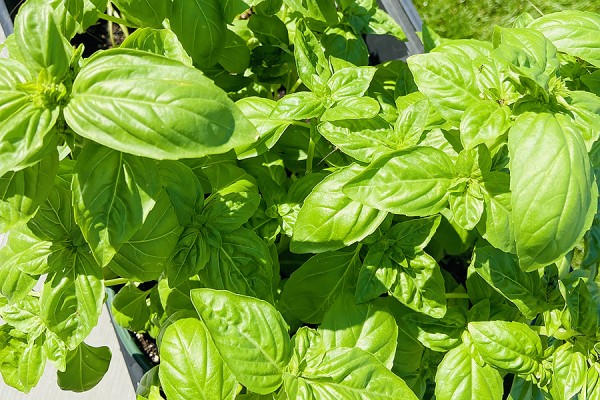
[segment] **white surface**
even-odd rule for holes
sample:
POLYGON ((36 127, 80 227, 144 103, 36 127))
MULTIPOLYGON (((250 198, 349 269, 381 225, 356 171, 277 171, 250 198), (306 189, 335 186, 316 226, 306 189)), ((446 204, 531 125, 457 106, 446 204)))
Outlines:
POLYGON ((135 394, 133 386, 128 373, 127 367, 123 358, 118 341, 105 305, 98 326, 94 328, 91 334, 85 341, 88 345, 99 346, 109 346, 112 353, 112 358, 108 372, 100 383, 91 390, 83 393, 77 393, 62 391, 56 383, 56 369, 48 363, 39 384, 27 395, 20 392, 6 385, 0 379, 0 400, 98 400, 102 399, 119 400, 135 400, 135 394))

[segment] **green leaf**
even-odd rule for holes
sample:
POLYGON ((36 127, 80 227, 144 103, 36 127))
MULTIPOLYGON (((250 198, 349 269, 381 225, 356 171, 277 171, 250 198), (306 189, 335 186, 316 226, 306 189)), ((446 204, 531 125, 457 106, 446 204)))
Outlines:
POLYGON ((194 318, 178 319, 165 329, 160 345, 161 359, 159 375, 163 389, 168 397, 187 399, 234 399, 238 385, 231 371, 224 362, 203 322, 194 318))
POLYGON ((209 261, 205 268, 200 271, 199 275, 202 282, 208 287, 216 289, 224 289, 238 294, 256 297, 270 303, 274 303, 273 282, 274 268, 269 249, 262 239, 252 230, 241 228, 228 234, 223 234, 221 247, 212 250, 209 261))
POLYGON ((452 54, 460 57, 460 58, 473 60, 480 56, 489 57, 493 50, 493 46, 490 42, 472 39, 449 39, 451 40, 446 40, 441 44, 432 49, 430 53, 443 53, 452 54))
POLYGON ((259 138, 257 142, 244 146, 239 147, 235 149, 237 155, 239 159, 243 159, 262 154, 274 146, 287 128, 293 122, 290 120, 277 118, 271 115, 277 104, 275 101, 257 97, 246 97, 236 102, 236 106, 240 108, 245 117, 256 127, 259 134, 259 138))
POLYGON ((224 45, 226 36, 226 23, 222 17, 221 4, 220 0, 175 0, 167 4, 167 15, 171 28, 177 35, 183 46, 196 64, 204 68, 211 67, 217 62, 224 45))
POLYGON ((543 391, 536 386, 536 384, 530 380, 526 380, 526 379, 519 376, 515 376, 511 390, 507 400, 547 400, 547 397, 543 391))
POLYGON ((202 187, 198 179, 192 170, 186 165, 180 162, 174 161, 163 161, 158 164, 161 182, 168 194, 171 203, 181 225, 187 225, 191 223, 192 217, 200 211, 204 203, 204 195, 202 187))
POLYGON ((226 40, 224 47, 218 59, 219 64, 228 72, 234 74, 243 74, 245 70, 249 67, 251 59, 251 54, 244 39, 228 29, 225 32, 226 40))
POLYGON ((277 389, 282 384, 282 374, 291 357, 292 350, 286 323, 274 307, 265 301, 224 291, 209 289, 196 289, 191 291, 191 298, 219 353, 238 381, 251 391, 260 394, 267 394, 277 389))
POLYGON ((331 98, 337 101, 351 97, 362 97, 368 89, 372 79, 376 71, 375 67, 353 67, 351 68, 344 68, 335 72, 329 79, 327 83, 331 98))
POLYGON ((133 49, 141 50, 164 56, 182 63, 186 65, 192 66, 192 60, 183 47, 181 43, 173 31, 169 29, 140 28, 136 30, 127 37, 119 47, 133 49))
POLYGON ((168 316, 182 310, 194 310, 194 308, 190 298, 190 291, 193 289, 201 288, 202 284, 196 279, 188 279, 183 283, 173 288, 169 287, 167 279, 159 279, 158 286, 158 291, 161 304, 168 316))
POLYGON ((316 253, 334 250, 350 245, 363 239, 375 231, 386 217, 387 213, 371 208, 349 198, 342 191, 342 187, 362 170, 361 166, 353 165, 331 174, 317 185, 306 199, 298 215, 290 247, 293 252, 311 252, 316 253))
POLYGON ((333 25, 335 25, 338 21, 336 6, 333 0, 284 0, 284 3, 293 10, 299 12, 305 17, 310 18, 333 25))
POLYGON ((564 281, 559 282, 560 289, 566 302, 566 306, 568 311, 566 323, 567 327, 594 338, 597 334, 599 320, 598 315, 598 306, 596 300, 592 296, 584 280, 579 278, 572 284, 567 286, 564 281))
POLYGON ((398 39, 402 41, 406 41, 408 39, 402 29, 394 19, 382 9, 377 8, 374 14, 370 16, 366 29, 366 33, 383 35, 384 34, 390 34, 398 39))
POLYGON ((571 250, 589 228, 597 206, 597 188, 592 175, 585 145, 578 130, 567 117, 560 115, 525 113, 517 118, 509 133, 510 168, 511 172, 512 212, 517 251, 521 267, 527 270, 533 270, 555 262, 571 250))
POLYGON ((415 255, 421 252, 426 247, 433 237, 439 226, 441 221, 441 216, 434 216, 430 217, 413 219, 398 223, 393 226, 385 233, 385 237, 390 240, 393 245, 399 247, 403 253, 409 256, 415 255))
POLYGON ((47 199, 41 206, 33 218, 28 222, 27 227, 30 229, 34 236, 42 240, 56 243, 62 241, 70 241, 80 236, 82 243, 84 241, 74 219, 72 204, 72 194, 70 188, 70 176, 68 181, 60 177, 56 177, 54 185, 47 199))
POLYGON ((7 245, 0 252, 3 257, 3 265, 7 268, 11 268, 33 276, 44 274, 52 271, 56 264, 54 261, 55 257, 60 257, 65 247, 55 245, 51 242, 41 240, 34 235, 26 226, 21 226, 10 231, 8 235, 7 245))
MULTIPOLYGON (((38 280, 37 278, 24 273, 20 270, 9 263, 4 262, 0 262, 0 294, 10 302, 15 302, 21 300, 26 297, 35 286, 38 280)), ((7 250, 11 245, 6 245, 0 252, 0 259, 4 260, 7 253, 10 254, 7 250)))
POLYGON ((0 310, 0 314, 4 322, 24 333, 30 334, 29 338, 33 340, 40 336, 44 329, 43 323, 39 315, 40 306, 39 299, 31 296, 27 296, 21 301, 5 306, 0 310))
POLYGON ((66 344, 69 349, 73 350, 88 336, 92 329, 96 325, 101 312, 105 294, 101 268, 97 265, 90 253, 77 252, 65 255, 62 261, 62 268, 58 271, 49 275, 44 284, 41 294, 41 308, 40 315, 49 330, 54 333, 66 344))
POLYGON ((557 349, 553 356, 553 368, 552 391, 558 394, 558 398, 563 399, 570 399, 575 395, 579 393, 586 383, 587 365, 586 356, 574 346, 570 343, 565 343, 557 349))
POLYGON ((438 367, 435 379, 436 383, 435 394, 436 392, 436 399, 443 400, 468 400, 476 398, 483 398, 493 400, 498 400, 502 399, 503 391, 503 382, 500 373, 489 365, 480 366, 472 356, 468 348, 463 343, 447 353, 438 367))
POLYGON ((409 333, 411 337, 418 339, 422 345, 434 351, 441 352, 449 351, 461 343, 461 335, 465 330, 467 321, 464 309, 456 307, 449 307, 443 318, 434 318, 430 316, 414 313, 407 314, 402 317, 402 323, 405 331, 409 333))
POLYGON ((564 11, 545 15, 532 22, 528 27, 533 28, 538 30, 556 46, 558 50, 573 56, 578 57, 600 68, 600 49, 597 45, 597 32, 600 27, 600 16, 595 13, 572 10, 564 11))
POLYGON ((361 35, 355 33, 352 28, 344 24, 334 26, 330 26, 321 37, 321 42, 325 50, 325 54, 328 58, 333 57, 347 61, 358 66, 364 66, 368 65, 369 55, 369 51, 361 35))
POLYGON ((72 184, 75 219, 92 250, 95 258, 101 266, 106 266, 125 242, 129 240, 142 226, 145 219, 154 206, 160 188, 158 180, 159 174, 155 161, 122 153, 91 142, 83 149, 75 167, 72 184))
POLYGON ((477 247, 474 252, 473 259, 471 265, 484 280, 498 292, 515 304, 527 319, 534 319, 538 313, 543 312, 546 308, 546 303, 541 295, 544 291, 542 287, 540 278, 538 272, 523 272, 519 266, 518 260, 515 256, 492 247, 477 247))
POLYGON ((204 268, 209 259, 209 249, 207 241, 205 240, 206 230, 191 226, 184 228, 168 261, 166 270, 169 284, 169 287, 173 288, 181 284, 204 268))
POLYGON ((128 284, 119 290, 112 302, 112 313, 114 318, 117 323, 131 331, 136 332, 145 331, 146 324, 150 318, 150 309, 147 303, 148 292, 140 290, 134 284, 128 284))
POLYGON ((6 232, 19 223, 27 222, 35 213, 40 205, 45 201, 51 190, 54 183, 54 179, 58 168, 58 159, 56 151, 43 158, 39 163, 32 166, 16 172, 8 172, 0 178, 0 232, 6 232))
POLYGON ((358 280, 356 285, 355 298, 357 303, 363 303, 377 297, 391 289, 397 279, 398 269, 389 256, 387 250, 389 245, 382 243, 376 243, 370 247, 364 259, 358 276, 358 280))
POLYGON ((304 120, 321 116, 325 110, 323 102, 323 99, 313 92, 296 92, 285 96, 277 102, 271 114, 276 120, 304 120))
POLYGON ((107 346, 97 347, 90 346, 85 343, 81 343, 67 358, 66 371, 57 373, 59 387, 63 390, 69 390, 75 392, 83 392, 89 390, 97 385, 102 379, 108 370, 112 354, 110 350, 107 346))
POLYGON ((71 48, 61 34, 54 18, 53 9, 42 0, 32 0, 22 7, 15 18, 15 35, 17 44, 28 68, 36 75, 42 70, 46 70, 48 77, 55 82, 60 82, 69 69, 71 48))
POLYGON ((505 141, 505 134, 509 128, 511 123, 510 116, 510 109, 506 106, 499 106, 497 103, 490 100, 478 102, 469 107, 462 116, 460 124, 460 139, 465 149, 473 148, 480 144, 484 144, 492 151, 505 141))
POLYGON ((463 113, 472 105, 480 101, 479 90, 475 82, 475 75, 468 60, 449 53, 433 53, 410 56, 407 61, 416 83, 422 93, 426 95, 430 102, 445 119, 459 121, 463 113))
POLYGON ((369 353, 359 348, 340 348, 327 351, 323 356, 321 362, 307 370, 299 377, 286 374, 285 390, 288 398, 339 399, 374 400, 395 400, 399 399, 416 400, 417 398, 402 379, 395 375, 369 353), (304 392, 311 393, 312 397, 306 397, 301 394, 304 392))
POLYGON ((435 318, 442 318, 446 312, 446 305, 444 281, 440 268, 435 260, 423 251, 414 255, 414 257, 407 259, 406 265, 398 265, 399 271, 394 285, 390 290, 391 295, 410 308, 414 310, 431 316, 435 318))
POLYGON ((329 122, 323 122, 318 125, 319 133, 335 146, 345 153, 359 161, 366 162, 370 162, 387 153, 397 150, 395 143, 395 138, 392 130, 390 124, 381 118, 377 117, 370 119, 358 119, 349 121, 341 120, 329 122))
POLYGON ((400 114, 394 125, 394 130, 397 135, 396 141, 398 142, 396 148, 409 148, 418 144, 421 140, 423 133, 430 124, 431 119, 435 118, 435 114, 431 108, 428 99, 423 99, 415 102, 406 107, 400 114))
POLYGON ((290 311, 295 317, 307 323, 317 324, 321 322, 326 311, 340 294, 347 290, 353 285, 354 273, 360 266, 360 260, 357 253, 352 248, 338 251, 318 254, 307 261, 291 274, 282 291, 280 301, 281 307, 290 311))
POLYGON ((294 45, 294 52, 298 74, 303 83, 313 92, 318 96, 327 94, 327 82, 331 76, 329 65, 321 45, 314 34, 304 23, 297 24, 294 45))
POLYGON ((351 293, 342 293, 327 311, 319 328, 326 349, 332 349, 340 347, 359 348, 372 354, 390 370, 392 367, 397 343, 398 329, 395 319, 383 303, 378 301, 355 305, 354 298, 351 293))
POLYGON ((131 49, 114 49, 100 53, 89 59, 75 79, 71 98, 63 113, 69 126, 80 135, 117 150, 140 156, 158 159, 173 159, 201 157, 210 154, 223 153, 235 147, 251 143, 257 139, 255 130, 224 92, 198 70, 162 56, 131 49))
POLYGON ((162 23, 167 14, 167 6, 172 2, 137 0, 115 0, 114 3, 127 19, 136 25, 141 27, 143 26, 147 27, 160 28, 162 27, 162 23))
POLYGON ((525 374, 534 373, 539 369, 543 353, 543 349, 541 339, 528 325, 518 322, 494 321, 484 321, 480 322, 469 322, 468 329, 476 348, 486 362, 498 368, 518 374, 525 374))
POLYGON ((392 213, 413 216, 425 216, 437 213, 446 207, 448 199, 448 190, 453 183, 455 178, 454 166, 450 158, 440 150, 428 147, 419 147, 411 149, 398 151, 391 153, 376 160, 361 173, 344 186, 343 192, 351 198, 371 207, 392 213), (419 165, 418 169, 413 166, 419 165))
POLYGON ((159 366, 154 366, 148 371, 143 375, 140 381, 136 390, 136 400, 164 400, 161 394, 161 388, 159 376, 159 366))
POLYGON ((169 203, 169 198, 165 192, 161 192, 157 199, 154 207, 149 213, 141 227, 128 241, 124 243, 108 265, 108 267, 122 277, 139 281, 156 280, 165 270, 167 264, 178 242, 180 235, 183 230, 177 219, 175 208, 169 203))
POLYGON ((570 110, 573 116, 575 125, 578 127, 586 144, 586 148, 590 151, 593 145, 598 139, 600 135, 600 131, 596 128, 600 123, 600 97, 592 93, 581 91, 570 91, 568 97, 566 99, 569 105, 568 109, 570 110))
POLYGON ((26 83, 31 81, 32 77, 22 64, 8 59, 0 59, 0 96, 2 100, 0 104, 0 142, 2 146, 0 150, 0 176, 4 176, 8 171, 21 169, 18 164, 26 161, 34 162, 42 158, 37 156, 44 149, 45 143, 44 138, 48 136, 58 117, 59 111, 55 104, 50 104, 51 89, 47 89, 48 98, 43 96, 46 89, 43 85, 34 85, 33 89, 28 91, 26 83), (32 160, 30 156, 36 156, 36 160, 32 160), (49 102, 44 102, 45 98, 49 102))
POLYGON ((368 118, 372 118, 376 117, 380 110, 380 105, 376 100, 368 97, 348 97, 339 101, 332 107, 325 110, 321 117, 321 121, 332 121, 356 119, 368 118))
POLYGON ((466 230, 472 230, 477 224, 479 222, 484 211, 484 199, 478 186, 471 183, 463 193, 450 193, 449 200, 450 209, 457 225, 466 230))
POLYGON ((485 207, 484 212, 480 221, 477 226, 478 231, 487 241, 495 247, 505 252, 516 253, 514 231, 512 225, 512 212, 510 187, 510 178, 509 174, 501 172, 493 171, 487 177, 483 183, 485 207))
POLYGON ((103 12, 106 10, 107 0, 65 0, 51 0, 48 2, 54 10, 54 18, 63 35, 68 39, 72 39, 76 33, 82 33, 98 21, 98 12, 103 12))
POLYGON ((248 21, 248 27, 254 34, 261 44, 274 46, 281 45, 285 47, 289 44, 288 30, 284 22, 279 17, 275 15, 253 14, 248 21))

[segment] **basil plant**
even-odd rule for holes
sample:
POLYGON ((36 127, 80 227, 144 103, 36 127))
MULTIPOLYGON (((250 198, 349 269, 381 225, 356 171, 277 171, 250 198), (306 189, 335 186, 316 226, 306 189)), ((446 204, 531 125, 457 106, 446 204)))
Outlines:
POLYGON ((7 233, 7 245, 0 250, 0 373, 6 383, 26 393, 37 384, 48 361, 57 368, 57 383, 63 390, 84 391, 94 387, 107 371, 111 356, 107 347, 92 347, 84 341, 98 321, 108 286, 118 290, 111 307, 116 322, 134 332, 144 332, 157 341, 161 362, 145 374, 137 389, 137 400, 210 399, 269 400, 524 399, 600 399, 600 225, 597 178, 600 168, 600 15, 569 10, 535 19, 525 13, 511 27, 495 29, 492 41, 442 39, 426 26, 422 35, 427 53, 373 66, 364 35, 385 34, 404 41, 402 29, 370 0, 27 0, 15 19, 15 31, 2 46, 10 57, 0 60, 0 231, 7 233), (100 19, 120 25, 127 36, 122 44, 88 56, 70 41, 100 19))

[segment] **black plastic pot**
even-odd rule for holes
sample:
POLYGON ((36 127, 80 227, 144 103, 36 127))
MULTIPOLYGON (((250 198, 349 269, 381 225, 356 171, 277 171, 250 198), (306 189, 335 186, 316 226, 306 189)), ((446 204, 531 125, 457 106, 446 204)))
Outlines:
POLYGON ((106 303, 115 332, 118 338, 121 349, 132 383, 136 388, 144 373, 150 370, 154 365, 147 355, 139 348, 137 342, 133 339, 128 330, 119 325, 115 320, 112 311, 112 303, 116 293, 111 287, 106 288, 107 299, 106 303))
POLYGON ((13 32, 13 26, 11 16, 9 12, 10 8, 7 7, 7 4, 5 4, 5 0, 0 0, 0 42, 4 41, 4 38, 13 32))

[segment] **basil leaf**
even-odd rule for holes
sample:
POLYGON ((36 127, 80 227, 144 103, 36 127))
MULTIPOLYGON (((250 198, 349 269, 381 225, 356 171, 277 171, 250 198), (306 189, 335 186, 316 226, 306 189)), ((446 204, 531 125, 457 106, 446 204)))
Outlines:
POLYGON ((340 347, 359 348, 372 354, 390 370, 392 367, 397 343, 398 329, 395 319, 383 304, 378 301, 362 304, 355 304, 353 296, 349 293, 342 293, 325 314, 319 328, 319 332, 327 350, 340 347))
POLYGON ((17 44, 28 68, 36 75, 42 70, 46 70, 51 81, 60 82, 69 69, 71 48, 64 39, 54 18, 53 9, 42 0, 32 0, 22 7, 15 18, 15 35, 17 44))
POLYGON ((570 343, 565 343, 557 349, 553 356, 553 369, 552 392, 556 393, 558 398, 569 399, 580 392, 586 382, 587 367, 586 356, 574 346, 570 343))
POLYGON ((441 151, 433 148, 425 147, 418 147, 412 149, 399 151, 383 156, 372 163, 366 169, 344 186, 343 192, 352 199, 374 208, 392 213, 413 216, 425 216, 437 213, 446 207, 448 199, 448 190, 454 181, 455 177, 455 168, 449 157, 441 151), (419 165, 418 169, 414 169, 413 165, 419 165))
POLYGON ((511 172, 512 212, 517 251, 521 267, 527 270, 533 270, 555 262, 571 250, 589 228, 597 206, 596 198, 597 190, 590 168, 590 163, 585 146, 578 130, 567 117, 560 115, 525 113, 518 117, 509 133, 510 168, 511 172))
POLYGON ((498 292, 516 305, 526 318, 530 319, 534 319, 538 313, 545 311, 546 307, 546 303, 541 295, 544 291, 542 287, 540 278, 538 272, 524 272, 520 269, 517 258, 514 255, 506 253, 492 247, 478 247, 475 249, 471 266, 484 280, 498 292))
POLYGON ((430 102, 445 119, 458 121, 468 107, 480 101, 479 92, 475 80, 475 75, 469 62, 458 56, 446 53, 434 53, 410 56, 407 61, 416 83, 422 93, 426 95, 430 102))
POLYGON ((223 153, 235 147, 251 143, 257 139, 255 130, 223 92, 198 70, 162 56, 131 49, 113 49, 96 55, 90 58, 75 79, 71 98, 63 113, 69 126, 80 135, 114 149, 136 155, 158 159, 175 159, 200 157, 210 154, 223 153))
POLYGON ((114 3, 125 16, 137 26, 144 26, 158 28, 162 28, 162 23, 167 13, 167 9, 168 3, 160 1, 132 0, 115 0, 114 3))
POLYGON ((321 116, 324 111, 323 99, 313 92, 296 92, 285 96, 277 102, 271 114, 276 120, 304 120, 321 116))
POLYGON ((165 270, 167 264, 179 240, 180 235, 183 230, 177 219, 175 210, 169 201, 169 198, 165 192, 161 192, 157 199, 154 207, 148 214, 141 228, 126 242, 120 248, 107 266, 121 277, 138 281, 156 280, 165 270))
POLYGON ((529 24, 529 28, 537 29, 555 45, 559 51, 578 57, 587 61, 597 67, 600 67, 600 51, 595 44, 597 40, 595 34, 600 27, 600 16, 594 13, 572 10, 559 12, 545 15, 529 24))
POLYGON ((402 319, 405 331, 412 337, 418 339, 422 345, 434 351, 443 352, 449 351, 459 345, 461 340, 461 335, 465 329, 467 321, 464 309, 455 307, 449 307, 443 318, 437 318, 417 313, 410 313, 403 316, 402 319))
POLYGON ((492 171, 483 183, 485 208, 480 221, 477 226, 479 233, 491 244, 495 247, 505 252, 516 253, 516 248, 514 232, 512 225, 512 211, 510 187, 510 177, 507 173, 492 171))
POLYGON ((58 26, 64 36, 68 39, 72 39, 76 33, 82 33, 97 22, 98 18, 98 12, 103 12, 107 7, 107 0, 86 0, 82 1, 74 0, 51 0, 48 2, 54 10, 54 16, 58 26))
POLYGON ((158 182, 159 173, 154 161, 125 154, 91 142, 83 149, 75 167, 72 185, 75 219, 92 250, 95 258, 101 266, 106 266, 125 242, 129 240, 142 226, 145 219, 154 206, 160 188, 158 182))
POLYGON ((353 285, 354 272, 360 267, 360 260, 357 253, 353 250, 346 250, 333 252, 322 253, 312 257, 290 275, 281 293, 280 304, 282 308, 288 310, 296 317, 304 322, 317 324, 321 322, 327 310, 338 296, 353 285))
POLYGON ((506 106, 499 106, 497 103, 490 100, 480 101, 470 106, 461 117, 460 128, 461 133, 460 138, 465 149, 473 148, 481 144, 485 144, 490 150, 494 150, 506 140, 505 134, 508 130, 511 124, 510 115, 510 109, 506 106))
POLYGON ((324 96, 327 92, 327 82, 331 76, 331 72, 329 68, 329 64, 326 58, 322 47, 314 34, 303 22, 296 25, 296 33, 294 43, 294 52, 298 74, 303 83, 317 96, 324 96))
POLYGON ((24 273, 35 276, 51 272, 55 263, 53 258, 58 257, 64 252, 64 247, 54 245, 50 242, 38 239, 25 225, 14 229, 9 233, 7 246, 0 251, 0 254, 6 257, 3 262, 7 267, 19 270, 24 273))
POLYGON ((321 121, 332 121, 367 118, 374 118, 380 112, 380 105, 376 100, 368 97, 361 97, 355 98, 349 97, 338 101, 334 106, 325 110, 321 117, 321 121))
POLYGON ((274 304, 273 285, 273 262, 268 248, 261 238, 251 230, 241 228, 233 232, 222 235, 222 243, 220 247, 212 250, 208 264, 199 273, 201 281, 208 287, 216 289, 224 289, 238 294, 256 297, 274 304))
POLYGON ((597 335, 599 319, 598 314, 598 306, 595 298, 591 294, 584 280, 580 278, 571 285, 566 285, 564 281, 559 282, 560 289, 566 302, 566 307, 568 311, 565 323, 567 327, 582 333, 593 338, 597 335))
POLYGON ((171 59, 179 61, 184 65, 192 66, 192 60, 183 47, 181 43, 173 31, 168 29, 141 28, 136 30, 127 37, 119 47, 146 51, 167 57, 171 59))
POLYGON ((58 158, 55 151, 34 165, 16 172, 10 172, 0 177, 0 232, 6 232, 15 226, 20 223, 26 222, 34 215, 38 208, 46 199, 52 189, 54 183, 54 179, 58 168, 58 158))
POLYGON ((150 318, 150 309, 147 303, 148 292, 140 290, 134 284, 128 284, 119 290, 115 296, 112 303, 112 315, 117 323, 131 331, 136 332, 145 331, 145 326, 150 318))
POLYGON ((494 321, 484 321, 480 322, 469 322, 468 330, 473 340, 475 347, 485 361, 498 368, 518 374, 527 374, 536 372, 540 366, 543 355, 542 343, 539 336, 526 324, 518 322, 494 321))
POLYGON ((161 182, 168 194, 171 203, 181 225, 188 225, 192 222, 192 218, 199 212, 204 204, 204 195, 202 187, 198 179, 192 170, 186 165, 180 162, 174 161, 163 161, 158 164, 161 182))
POLYGON ((68 390, 76 392, 83 392, 89 390, 97 385, 102 379, 108 370, 112 354, 109 348, 105 346, 99 347, 90 346, 85 343, 81 343, 68 357, 65 372, 57 372, 58 384, 62 390, 68 390))
POLYGON ((203 322, 193 318, 178 319, 166 327, 160 344, 161 362, 158 374, 164 391, 168 397, 189 399, 193 398, 232 399, 237 391, 238 385, 231 371, 224 362, 203 322))
POLYGON ((468 348, 463 344, 447 352, 439 366, 436 375, 436 399, 443 400, 466 400, 476 398, 484 398, 492 400, 498 400, 502 399, 503 391, 503 386, 501 374, 489 365, 480 366, 472 356, 468 348))
MULTIPOLYGON (((15 268, 10 263, 0 262, 0 294, 7 299, 9 303, 16 302, 25 298, 36 285, 38 280, 37 277, 26 274, 17 268, 15 268)), ((7 246, 0 251, 0 257, 3 257, 10 253, 5 250, 9 247, 7 246)))
POLYGON ((207 241, 205 239, 206 231, 193 226, 189 226, 184 228, 167 263, 166 269, 169 287, 173 288, 180 285, 205 267, 209 259, 210 253, 207 241))
POLYGON ((395 143, 395 136, 391 128, 390 124, 381 118, 377 118, 370 119, 358 119, 350 121, 341 120, 329 122, 322 122, 318 127, 319 133, 335 146, 345 153, 359 161, 366 162, 370 162, 387 153, 397 150, 395 143))
POLYGON ((330 92, 331 99, 338 101, 348 98, 353 98, 362 97, 368 89, 372 79, 376 71, 375 67, 353 67, 351 68, 344 68, 335 72, 327 81, 327 85, 330 92))
POLYGON ((354 165, 331 174, 318 184, 305 200, 296 220, 296 224, 289 249, 295 252, 311 252, 316 253, 334 250, 350 245, 363 239, 375 231, 386 217, 387 213, 371 208, 349 198, 342 191, 342 187, 362 170, 360 166, 354 165))
POLYGON ((104 300, 104 287, 101 268, 97 265, 90 253, 77 252, 77 253, 66 254, 61 262, 63 267, 54 273, 49 275, 44 284, 41 294, 41 317, 48 329, 59 337, 66 344, 69 349, 73 350, 86 338, 97 323, 104 300))
POLYGON ((8 305, 0 310, 0 314, 4 322, 14 327, 20 331, 29 334, 29 338, 33 340, 40 336, 44 329, 43 323, 39 315, 40 304, 39 303, 39 299, 31 296, 27 296, 21 301, 8 305))
POLYGON ((31 81, 31 76, 22 64, 8 59, 0 59, 0 97, 2 101, 0 105, 0 141, 3 145, 0 149, 0 176, 4 176, 8 171, 21 169, 18 164, 25 161, 32 162, 38 161, 42 158, 37 156, 45 146, 44 138, 48 135, 58 119, 59 111, 55 104, 44 103, 42 95, 45 89, 41 86, 35 86, 33 93, 28 93, 25 84, 31 81), (30 159, 34 155, 36 159, 30 159))
POLYGON ((285 390, 289 398, 301 398, 301 395, 305 390, 312 394, 313 398, 323 399, 336 398, 344 398, 362 400, 386 400, 399 399, 416 400, 417 398, 402 379, 396 376, 370 354, 360 348, 340 348, 327 351, 323 356, 321 362, 307 371, 300 377, 286 375, 285 390))
POLYGON ((387 244, 377 243, 370 247, 363 261, 363 264, 359 272, 355 295, 356 302, 363 303, 377 297, 391 289, 397 279, 398 269, 386 252, 388 248, 387 244))
POLYGON ((408 256, 420 253, 429 243, 440 225, 441 219, 440 215, 430 217, 407 220, 394 225, 385 232, 385 237, 390 240, 393 245, 399 247, 404 254, 408 256))
POLYGON ((210 289, 196 289, 191 291, 191 298, 219 353, 238 381, 251 391, 260 394, 267 394, 277 389, 282 384, 282 374, 291 357, 292 349, 285 321, 272 305, 262 300, 235 294, 227 291, 221 291, 210 289))

